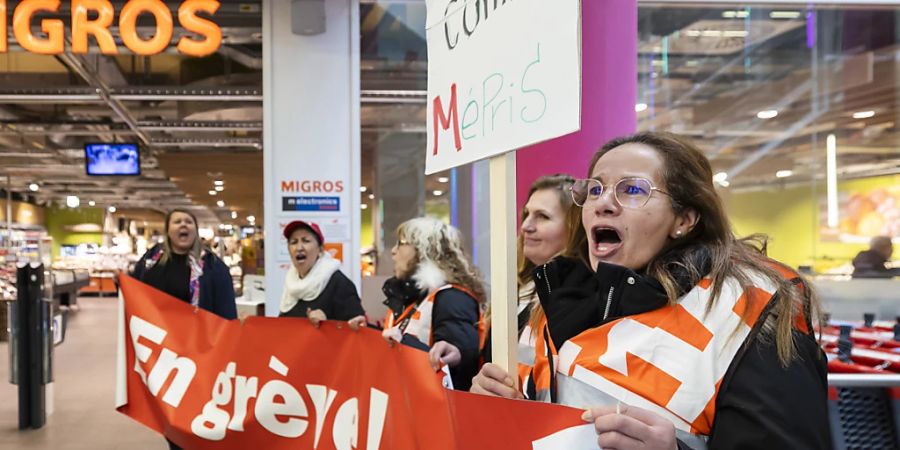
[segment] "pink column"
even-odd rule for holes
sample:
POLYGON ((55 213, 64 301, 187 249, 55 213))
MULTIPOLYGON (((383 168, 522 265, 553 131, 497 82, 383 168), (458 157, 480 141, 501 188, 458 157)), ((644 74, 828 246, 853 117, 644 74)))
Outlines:
POLYGON ((608 140, 617 136, 633 133, 636 128, 635 106, 637 79, 637 0, 582 0, 582 98, 581 131, 517 151, 517 205, 519 209, 525 203, 529 186, 539 176, 556 173, 567 173, 577 178, 586 177, 591 156, 608 140))

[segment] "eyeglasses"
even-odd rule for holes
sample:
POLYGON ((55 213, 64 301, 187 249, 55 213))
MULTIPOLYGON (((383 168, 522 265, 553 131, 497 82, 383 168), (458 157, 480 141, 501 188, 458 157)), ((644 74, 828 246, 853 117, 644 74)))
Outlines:
MULTIPOLYGON (((666 195, 671 195, 653 186, 650 180, 638 177, 628 177, 620 180, 613 186, 614 198, 619 205, 626 208, 637 209, 644 207, 648 203, 653 191, 657 191, 666 195)), ((603 194, 606 188, 600 181, 593 179, 580 179, 575 181, 570 190, 574 203, 581 208, 588 202, 598 200, 603 194)))

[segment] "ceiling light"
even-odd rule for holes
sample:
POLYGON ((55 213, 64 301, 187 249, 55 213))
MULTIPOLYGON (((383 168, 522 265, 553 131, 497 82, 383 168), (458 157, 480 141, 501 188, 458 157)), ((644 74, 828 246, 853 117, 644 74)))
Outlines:
POLYGON ((238 217, 238 213, 236 211, 232 211, 231 214, 231 218, 233 219, 237 219, 238 217))
POLYGON ((635 105, 635 112, 640 112, 644 111, 648 109, 648 105, 645 103, 639 103, 635 105))
POLYGON ((724 180, 718 183, 723 187, 726 187, 730 186, 730 182, 726 181, 728 180, 724 180))
POLYGON ((363 193, 367 191, 369 189, 365 186, 361 186, 360 188, 360 192, 364 192, 363 193))
POLYGON ((764 110, 757 113, 757 117, 760 119, 770 119, 775 117, 779 114, 777 110, 764 110))
POLYGON ((854 113, 853 113, 852 117, 855 119, 864 119, 873 117, 875 114, 875 112, 870 110, 868 111, 862 111, 854 113))
POLYGON ((255 216, 251 215, 248 215, 247 217, 247 221, 251 223, 254 223, 256 220, 255 216))
POLYGON ((360 206, 360 208, 364 210, 367 209, 368 209, 368 205, 365 203, 361 203, 360 206))
POLYGON ((713 180, 714 181, 720 183, 726 181, 728 177, 728 173, 724 172, 719 172, 714 175, 713 180))
POLYGON ((217 191, 215 190, 211 190, 207 192, 209 193, 209 195, 213 196, 217 195, 217 191))
POLYGON ((449 178, 447 177, 440 177, 436 180, 441 183, 447 183, 449 182, 449 178))
POLYGON ((80 206, 80 199, 76 196, 67 196, 66 199, 66 205, 71 208, 76 208, 80 206))
POLYGON ((220 180, 215 180, 214 183, 215 186, 222 186, 224 185, 224 181, 220 180))
POLYGON ((793 175, 793 171, 791 170, 778 170, 775 174, 777 178, 784 178, 789 177, 793 175))
POLYGON ((836 228, 839 222, 838 215, 838 201, 837 184, 836 161, 836 138, 834 134, 829 134, 826 139, 826 187, 827 201, 826 205, 827 209, 827 225, 832 228, 836 228))
POLYGON ((726 11, 722 12, 722 17, 725 18, 745 18, 749 15, 748 11, 744 10, 735 10, 733 11, 726 11))
POLYGON ((117 210, 118 209, 114 206, 110 206, 109 208, 108 206, 108 212, 111 213, 115 213, 117 210))
POLYGON ((432 195, 439 196, 443 195, 444 192, 440 190, 434 190, 432 195))
POLYGON ((375 199, 375 195, 373 194, 369 194, 368 198, 371 200, 374 200, 375 199))
POLYGON ((95 206, 96 204, 96 202, 92 200, 88 202, 88 205, 91 206, 95 206))
POLYGON ((220 192, 224 191, 224 186, 215 186, 214 190, 218 192, 220 192))
POLYGON ((771 19, 798 19, 801 15, 801 13, 797 11, 773 11, 769 13, 771 19))
POLYGON ((221 208, 225 207, 225 202, 222 200, 220 200, 216 202, 217 206, 221 208))
POLYGON ((40 187, 39 186, 37 183, 32 183, 29 185, 29 189, 34 192, 38 191, 40 187))

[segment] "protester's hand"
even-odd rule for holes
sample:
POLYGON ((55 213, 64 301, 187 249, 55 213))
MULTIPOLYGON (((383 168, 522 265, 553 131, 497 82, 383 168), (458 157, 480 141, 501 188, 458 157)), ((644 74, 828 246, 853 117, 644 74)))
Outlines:
POLYGON ((498 366, 491 363, 487 363, 481 369, 477 375, 473 378, 470 392, 486 395, 515 399, 525 398, 520 391, 515 388, 515 381, 508 373, 498 366))
POLYGON ((390 328, 385 328, 382 333, 384 339, 390 344, 399 343, 402 339, 402 334, 398 327, 392 327, 390 328))
POLYGON ((359 315, 349 320, 348 323, 349 327, 354 331, 358 331, 361 327, 365 327, 366 323, 366 319, 364 315, 359 315))
POLYGON ((450 367, 454 367, 460 363, 461 359, 461 352, 456 346, 445 341, 439 341, 433 345, 429 352, 429 361, 435 371, 439 370, 444 364, 450 367))
POLYGON ((322 310, 318 309, 307 309, 307 316, 313 325, 317 328, 319 327, 321 322, 327 320, 327 318, 325 314, 322 310))
POLYGON ((592 422, 598 435, 598 444, 602 449, 629 450, 677 450, 677 444, 674 425, 667 419, 657 414, 647 410, 625 404, 613 405, 590 408, 581 417, 587 422, 592 422))

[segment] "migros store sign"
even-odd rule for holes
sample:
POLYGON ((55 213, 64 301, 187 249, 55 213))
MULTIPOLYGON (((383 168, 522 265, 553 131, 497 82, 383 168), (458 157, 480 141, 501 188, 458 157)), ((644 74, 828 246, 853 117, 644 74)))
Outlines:
MULTIPOLYGON (((160 53, 170 45, 174 30, 174 16, 162 0, 130 0, 120 10, 117 25, 122 42, 133 53, 139 55, 151 55, 160 53), (156 30, 152 37, 142 37, 137 32, 137 20, 143 14, 152 15, 155 20, 156 30)), ((42 13, 58 13, 62 2, 58 0, 21 0, 15 8, 12 17, 13 34, 18 44, 27 51, 42 54, 60 54, 66 51, 66 25, 61 18, 42 18, 39 23, 41 33, 34 35, 31 25, 35 15, 42 13)), ((118 49, 109 28, 113 26, 116 10, 108 0, 71 0, 71 13, 70 24, 72 53, 88 53, 89 38, 93 36, 103 54, 119 54, 118 49)), ((191 56, 205 56, 213 53, 219 48, 222 38, 221 28, 215 22, 197 15, 202 12, 212 17, 219 7, 219 2, 212 0, 185 0, 178 6, 177 19, 181 27, 196 34, 196 37, 182 36, 177 43, 177 48, 180 53, 191 56)), ((6 0, 0 0, 0 53, 8 52, 8 12, 6 0)))

